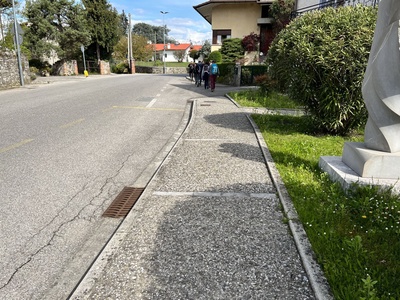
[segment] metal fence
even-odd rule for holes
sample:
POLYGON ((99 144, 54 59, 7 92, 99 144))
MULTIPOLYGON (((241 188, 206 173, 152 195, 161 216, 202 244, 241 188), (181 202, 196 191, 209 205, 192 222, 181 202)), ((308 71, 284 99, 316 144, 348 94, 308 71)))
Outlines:
MULTIPOLYGON (((97 61, 86 60, 86 70, 90 73, 99 74, 100 72, 100 67, 97 61)), ((84 65, 83 61, 78 63, 78 72, 83 74, 84 70, 84 65)))
POLYGON ((241 72, 240 85, 242 86, 246 86, 255 85, 255 77, 262 75, 267 73, 267 66, 263 65, 251 65, 247 66, 241 66, 241 72))
POLYGON ((294 18, 302 14, 310 11, 317 10, 329 7, 333 7, 336 8, 342 6, 352 6, 361 5, 370 6, 374 6, 374 7, 379 5, 380 0, 327 0, 329 1, 321 2, 321 3, 305 7, 302 8, 292 12, 291 17, 292 18, 294 18))

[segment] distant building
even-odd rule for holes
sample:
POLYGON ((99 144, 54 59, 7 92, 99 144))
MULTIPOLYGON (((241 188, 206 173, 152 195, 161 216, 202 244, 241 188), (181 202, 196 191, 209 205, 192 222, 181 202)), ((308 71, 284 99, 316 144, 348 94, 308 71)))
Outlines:
POLYGON ((173 44, 167 43, 169 44, 165 44, 165 58, 163 57, 164 53, 164 44, 150 44, 153 48, 154 53, 153 55, 153 59, 154 61, 154 56, 155 54, 155 59, 158 60, 169 62, 178 62, 174 55, 174 52, 179 51, 183 51, 184 53, 182 62, 187 62, 192 61, 192 59, 189 55, 189 54, 191 50, 195 50, 199 51, 202 47, 201 45, 192 45, 191 43, 173 44))

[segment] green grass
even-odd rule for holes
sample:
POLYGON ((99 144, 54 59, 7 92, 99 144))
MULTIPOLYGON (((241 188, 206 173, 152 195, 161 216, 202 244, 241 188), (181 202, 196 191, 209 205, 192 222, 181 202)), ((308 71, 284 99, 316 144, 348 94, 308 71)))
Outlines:
POLYGON ((251 89, 253 90, 248 90, 233 92, 229 93, 229 96, 233 98, 238 104, 244 107, 266 107, 272 109, 301 109, 302 107, 297 103, 292 100, 287 96, 283 94, 276 92, 272 91, 267 95, 262 94, 258 89, 251 89))
POLYGON ((341 156, 343 147, 345 141, 363 141, 363 132, 345 138, 337 136, 323 135, 314 136, 311 132, 310 119, 306 116, 301 117, 262 115, 252 115, 261 130, 274 160, 306 231, 313 248, 329 282, 336 299, 400 299, 400 201, 398 196, 394 196, 388 191, 379 191, 372 187, 356 188, 346 195, 338 185, 331 182, 326 174, 319 169, 318 164, 320 156, 341 156))

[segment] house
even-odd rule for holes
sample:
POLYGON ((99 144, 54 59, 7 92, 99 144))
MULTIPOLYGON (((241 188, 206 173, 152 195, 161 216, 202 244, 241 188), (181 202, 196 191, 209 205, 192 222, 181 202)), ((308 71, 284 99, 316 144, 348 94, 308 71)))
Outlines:
MULTIPOLYGON (((212 27, 212 51, 218 50, 221 46, 224 39, 233 38, 242 38, 252 33, 259 34, 261 39, 260 46, 260 51, 264 53, 268 51, 270 45, 275 36, 272 27, 274 20, 271 15, 270 8, 274 0, 210 0, 193 7, 212 27)), ((376 5, 380 0, 360 0, 356 1, 334 0, 295 0, 294 16, 298 15, 307 11, 324 8, 328 6, 355 5, 354 3, 361 3, 365 5, 376 5)))
POLYGON ((199 14, 212 25, 212 51, 218 50, 221 46, 224 40, 230 38, 242 38, 252 33, 256 33, 260 35, 261 39, 260 48, 260 52, 266 52, 274 37, 272 26, 274 20, 270 14, 270 6, 273 0, 210 0, 193 7, 199 14))
MULTIPOLYGON (((164 55, 164 44, 152 44, 155 57, 156 60, 159 60, 167 62, 178 62, 178 60, 175 56, 174 53, 178 51, 182 51, 183 52, 182 61, 184 62, 188 62, 192 60, 189 55, 189 54, 191 50, 195 50, 199 51, 202 47, 201 45, 192 45, 191 43, 173 44, 167 43, 169 44, 165 44, 165 58, 164 55)), ((153 55, 153 59, 154 61, 154 57, 153 55)))

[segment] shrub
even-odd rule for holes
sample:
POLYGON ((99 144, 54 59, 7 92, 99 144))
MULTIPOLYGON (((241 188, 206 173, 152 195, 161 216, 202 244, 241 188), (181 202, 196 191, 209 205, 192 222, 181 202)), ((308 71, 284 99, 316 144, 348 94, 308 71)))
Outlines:
POLYGON ((222 61, 225 62, 234 62, 238 61, 243 58, 244 54, 244 50, 242 46, 242 40, 238 38, 230 38, 232 39, 227 39, 223 41, 222 45, 219 51, 221 52, 222 56, 222 61))
POLYGON ((42 61, 38 59, 33 59, 29 60, 29 66, 36 69, 33 70, 38 70, 34 72, 38 75, 46 74, 46 73, 50 74, 52 70, 52 66, 47 62, 42 61))
POLYGON ((255 80, 256 85, 260 87, 260 92, 261 94, 268 95, 271 91, 275 90, 276 85, 276 81, 272 80, 268 74, 263 74, 254 77, 254 82, 255 80))
POLYGON ((118 74, 120 74, 127 73, 129 68, 129 64, 125 62, 122 62, 117 64, 113 66, 112 67, 112 72, 118 74))
POLYGON ((214 61, 217 63, 223 62, 222 61, 222 57, 221 52, 217 51, 212 51, 214 52, 211 52, 208 58, 209 61, 213 60, 214 61))
POLYGON ((233 63, 220 63, 219 65, 218 63, 219 70, 219 74, 220 74, 217 78, 217 82, 220 83, 229 85, 233 84, 234 78, 234 74, 235 64, 233 63))
POLYGON ((302 103, 311 114, 318 129, 335 134, 345 134, 365 123, 367 112, 362 98, 361 87, 371 45, 376 22, 377 12, 376 8, 365 6, 330 8, 305 14, 291 22, 275 39, 269 51, 266 62, 269 67, 268 71, 272 79, 276 79, 280 89, 288 93, 291 98, 302 103))
POLYGON ((242 39, 242 47, 247 51, 257 51, 258 49, 259 44, 260 40, 260 35, 256 34, 253 31, 252 33, 246 36, 242 39))

